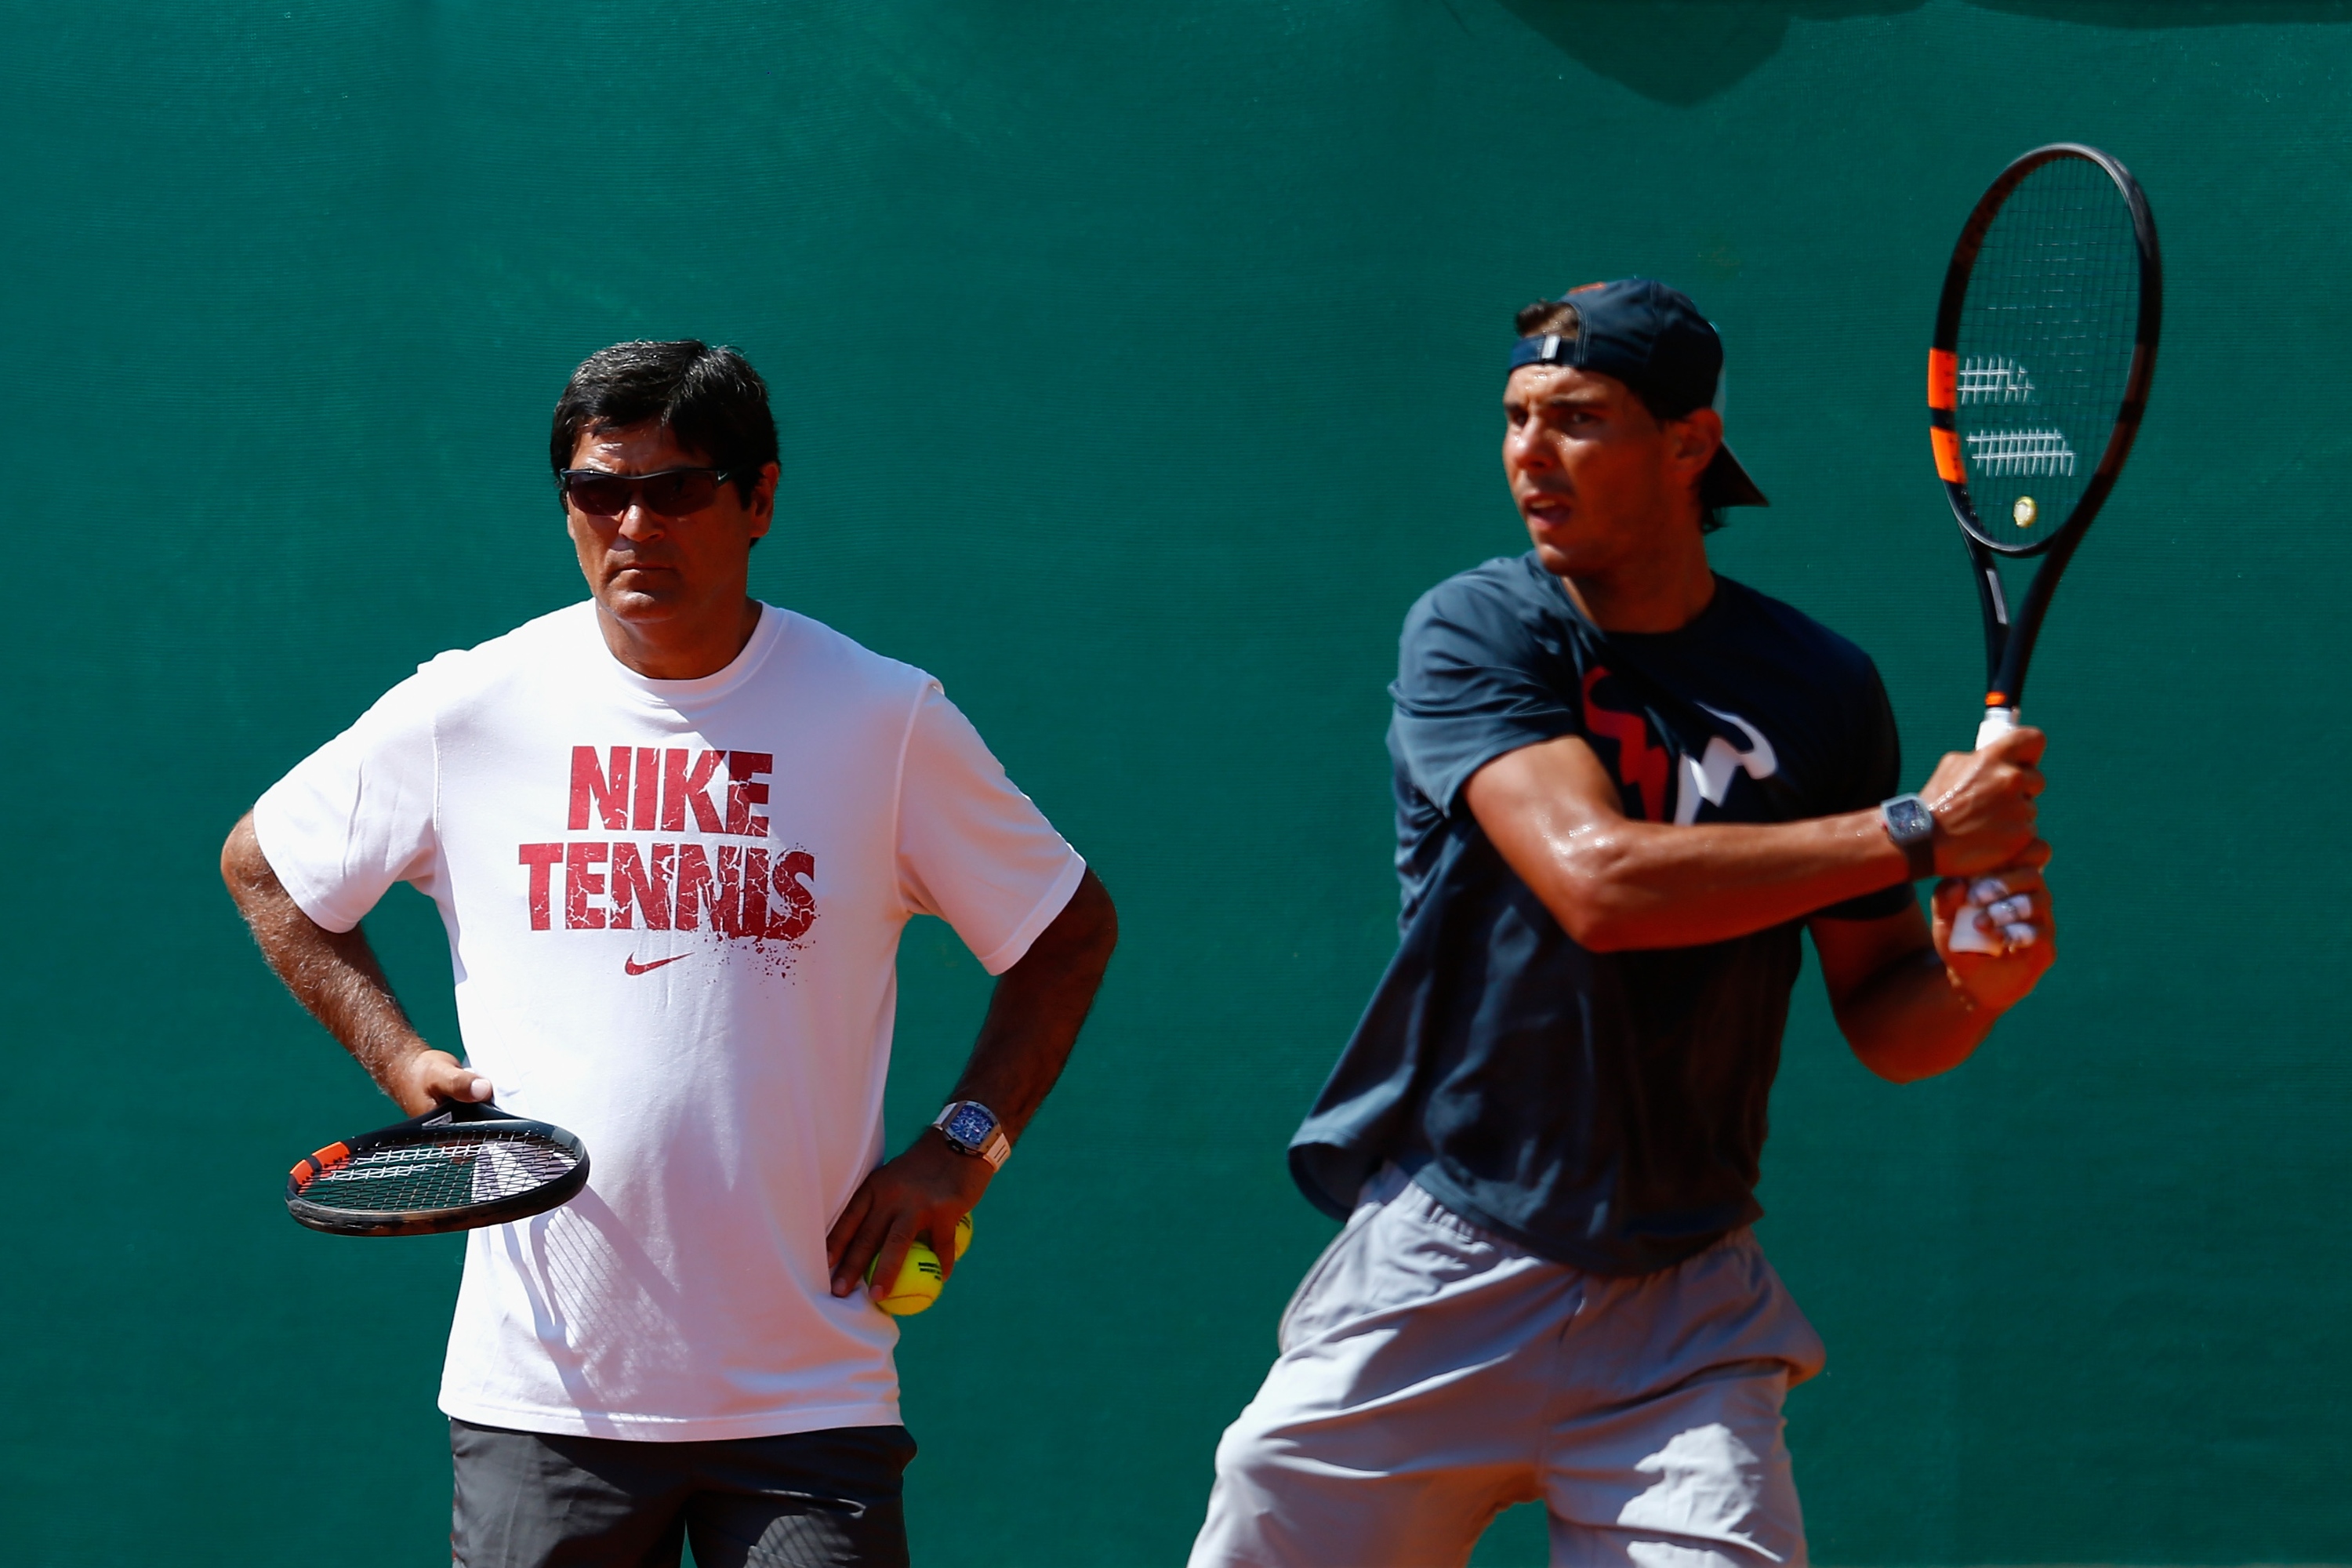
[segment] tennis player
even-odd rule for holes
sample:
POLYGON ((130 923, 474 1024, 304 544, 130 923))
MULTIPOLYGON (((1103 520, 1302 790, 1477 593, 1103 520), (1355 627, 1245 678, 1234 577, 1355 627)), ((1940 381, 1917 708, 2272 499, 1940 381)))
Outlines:
POLYGON ((1549 1512, 1553 1563, 1672 1568, 1801 1564, 1806 1547, 1781 1426, 1785 1391, 1820 1370, 1823 1349, 1750 1235, 1769 1093, 1808 931, 1842 1031, 1869 1069, 1901 1083, 1958 1066, 2049 967, 2054 939, 2034 817, 2042 735, 2022 729, 1979 752, 1944 756, 1917 796, 1899 796, 1897 732, 1878 676, 1862 651, 1792 608, 1710 571, 1705 540, 1722 507, 1766 503, 1721 438, 1719 338, 1686 297, 1653 280, 1593 285, 1522 310, 1504 398, 1503 470, 1534 547, 1441 583, 1406 617, 1391 731, 1403 900, 1401 946, 1289 1153, 1306 1195, 1347 1226, 1300 1285, 1279 1326, 1279 1359, 1223 1441, 1193 1568, 1430 1568, 1461 1563, 1497 1510, 1540 1499, 1549 1512), (1951 952, 1950 923, 1971 898, 2001 934, 1991 954, 1951 952), (1911 884, 1940 876, 1927 919, 1911 884))
POLYGON ((860 1286, 870 1260, 887 1281, 917 1237, 953 1268, 952 1237, 1055 1080, 1091 1003, 1117 934, 1107 894, 929 676, 747 593, 749 552, 770 529, 780 465, 765 384, 738 353, 691 342, 620 343, 583 363, 555 406, 551 457, 589 599, 424 667, 268 792, 228 838, 223 870, 268 961, 298 997, 407 1110, 485 1099, 580 1133, 593 1160, 587 1190, 547 1215, 470 1234, 441 1390, 455 1456, 454 1562, 467 1566, 677 1564, 686 1537, 701 1564, 905 1564, 900 1475, 915 1448, 900 1421, 894 1325, 860 1286), (882 1110, 901 928, 918 912, 944 918, 998 981, 977 1044, 938 1124, 884 1163, 882 1110), (432 896, 450 933, 465 1061, 421 1038, 387 986, 359 921, 396 880, 432 896))

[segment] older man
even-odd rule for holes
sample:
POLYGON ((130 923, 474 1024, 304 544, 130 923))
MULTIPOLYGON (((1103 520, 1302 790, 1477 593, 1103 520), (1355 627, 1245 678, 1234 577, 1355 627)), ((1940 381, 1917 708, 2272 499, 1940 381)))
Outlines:
POLYGON ((1284 1314, 1279 1360, 1224 1439, 1193 1568, 1429 1568, 1459 1563, 1498 1509, 1540 1499, 1550 1512, 1554 1563, 1669 1568, 1790 1568, 1805 1542, 1780 1427, 1783 1393, 1820 1367, 1822 1348, 1749 1234, 1770 1084, 1807 931, 1841 1027, 1867 1068, 1903 1082, 1962 1062, 2051 963, 2053 931, 2034 824, 2042 736, 2022 729, 1979 752, 1943 757, 1920 795, 1899 795, 1896 731, 1875 671, 1861 650, 1787 605, 1714 574, 1704 542, 1723 507, 1764 501, 1721 439, 1718 336, 1684 295, 1649 279, 1583 288, 1522 310, 1504 395, 1503 472, 1534 546, 1434 587, 1406 617, 1391 731, 1403 900, 1400 948, 1290 1153, 1309 1199, 1348 1222, 1284 1314), (2000 931, 1991 954, 1952 950, 1950 922, 1988 916, 2000 931), (1940 874, 1930 927, 1910 884, 1940 874))
POLYGON ((552 1214, 471 1234, 442 1386, 456 1465, 453 1555, 460 1564, 675 1564, 687 1538, 701 1564, 903 1564, 900 1475, 914 1447, 899 1420, 893 1323, 858 1287, 870 1263, 886 1281, 918 1237, 953 1268, 952 1237, 1052 1086, 1077 1035, 1117 936, 1112 904, 1083 861, 1017 789, 933 679, 747 593, 749 552, 770 529, 779 462, 764 384, 738 353, 691 341, 617 344, 583 363, 556 405, 550 454, 589 598, 474 648, 436 658, 268 791, 227 840, 223 872, 271 964, 300 1000, 406 1110, 486 1099, 578 1131, 595 1157, 587 1191, 552 1214), (936 1126, 886 1164, 881 1119, 900 930, 918 912, 943 917, 999 981, 969 1063, 936 1126), (451 937, 465 1061, 420 1038, 389 989, 358 923, 392 883, 405 879, 435 899, 451 937))

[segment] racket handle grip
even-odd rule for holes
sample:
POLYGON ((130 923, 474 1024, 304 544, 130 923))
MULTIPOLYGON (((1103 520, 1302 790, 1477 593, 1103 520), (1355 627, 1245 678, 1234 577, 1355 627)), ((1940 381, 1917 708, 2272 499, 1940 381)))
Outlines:
MULTIPOLYGON (((1972 901, 1963 904, 1954 917, 1948 944, 1953 951, 1996 954, 2006 952, 2008 946, 2000 931, 1986 918, 1983 910, 1972 901)), ((2018 727, 2018 709, 2008 706, 1994 706, 1985 709, 1974 743, 1979 750, 2018 727)))

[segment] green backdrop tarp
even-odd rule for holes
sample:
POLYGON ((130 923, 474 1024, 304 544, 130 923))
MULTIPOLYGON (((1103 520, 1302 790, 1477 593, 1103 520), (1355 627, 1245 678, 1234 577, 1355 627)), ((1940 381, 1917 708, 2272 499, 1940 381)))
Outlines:
MULTIPOLYGON (((543 469, 545 416, 571 364, 615 338, 697 334, 741 345, 774 384, 786 450, 779 534, 755 558, 757 589, 935 672, 1121 900, 1127 940, 1068 1079, 985 1208, 969 1269, 904 1339, 917 1552, 929 1563, 1133 1565, 1180 1561, 1205 1494, 1213 1440, 1265 1370, 1278 1308, 1329 1229, 1287 1187, 1281 1152, 1392 942, 1383 691, 1402 611, 1431 582, 1521 542, 1496 474, 1498 358, 1514 307, 1587 279, 1643 270, 1688 287, 1727 335, 1734 439, 1776 504, 1719 536, 1718 564, 1861 640, 1886 674, 1915 777, 1969 734, 1979 673, 1972 597, 1927 456, 1920 354, 1945 254, 1969 201, 2012 153, 2061 136, 2108 146, 2144 178, 2163 226, 2172 306, 2152 412, 2130 473, 2077 563, 2042 648, 2031 717, 2047 725, 2064 962, 1978 1060, 1947 1079, 1897 1090, 1849 1059, 1809 979, 1791 1026, 1768 1168, 1764 1239, 1831 1345, 1830 1372, 1791 1398, 1792 1437, 1818 1557, 1835 1563, 2352 1562, 2352 1490, 2342 1480, 2347 1110, 2338 784, 2347 771, 2342 255, 2352 211, 2352 5, 1376 0, 1111 5, 886 0, 856 5, 91 4, 0 7, 0 420, 16 730, 0 778, 13 837, 0 964, 12 1123, 0 1160, 16 1217, 0 1284, 0 1559, 16 1564, 427 1562, 446 1518, 446 1453, 433 1398, 458 1246, 332 1241, 289 1224, 275 1192, 292 1155, 386 1109, 262 972, 214 876, 219 837, 256 793, 417 663, 579 595, 543 469)), ((908 940, 893 1142, 938 1103, 976 1022, 985 982, 940 926, 908 940)), ((426 907, 403 889, 371 924, 427 1029, 452 1040, 446 951, 426 907)), ((1481 1563, 1539 1562, 1540 1521, 1522 1511, 1488 1537, 1481 1563)))

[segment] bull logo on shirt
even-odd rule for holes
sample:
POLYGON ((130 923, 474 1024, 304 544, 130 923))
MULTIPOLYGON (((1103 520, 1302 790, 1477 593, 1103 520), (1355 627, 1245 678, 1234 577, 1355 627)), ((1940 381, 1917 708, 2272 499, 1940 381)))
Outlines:
POLYGON ((1684 780, 1675 816, 1678 826, 1695 822, 1700 801, 1720 806, 1726 798, 1733 773, 1742 771, 1758 782, 1771 776, 1778 771, 1777 758, 1769 741, 1744 720, 1729 712, 1699 703, 1707 713, 1738 730, 1748 743, 1744 749, 1736 748, 1721 735, 1711 736, 1701 758, 1683 754, 1684 780))
POLYGON ((1769 741, 1740 716, 1702 703, 1696 705, 1738 733, 1744 744, 1737 745, 1721 734, 1712 735, 1699 756, 1680 752, 1672 758, 1664 747, 1653 744, 1650 721, 1641 710, 1622 711, 1601 706, 1595 700, 1595 688, 1611 674, 1598 665, 1588 671, 1581 686, 1582 711, 1588 734, 1614 742, 1616 778, 1626 814, 1652 822, 1665 821, 1669 780, 1678 780, 1673 820, 1683 826, 1695 823, 1701 803, 1721 806, 1735 775, 1741 773, 1759 782, 1778 773, 1778 761, 1769 741))
POLYGON ((769 818, 755 809, 768 804, 772 753, 682 748, 572 746, 565 828, 573 835, 591 832, 700 836, 696 838, 582 838, 519 845, 519 864, 528 869, 528 910, 531 931, 557 930, 556 879, 562 878, 561 926, 564 931, 639 929, 653 931, 703 931, 760 946, 800 943, 816 921, 815 858, 806 848, 773 846, 769 818), (714 798, 723 770, 725 791, 714 798))

